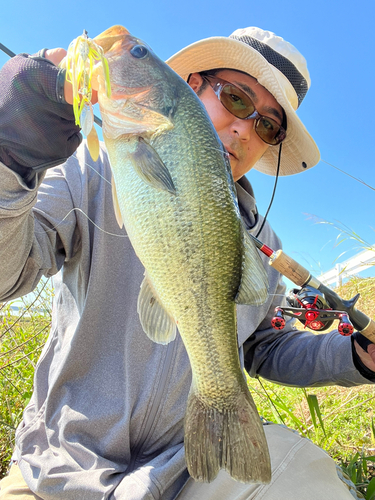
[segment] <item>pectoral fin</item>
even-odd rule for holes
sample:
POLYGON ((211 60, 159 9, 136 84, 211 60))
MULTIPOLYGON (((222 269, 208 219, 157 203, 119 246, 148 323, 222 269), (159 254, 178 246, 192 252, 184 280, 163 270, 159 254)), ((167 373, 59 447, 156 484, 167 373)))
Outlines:
POLYGON ((176 333, 176 326, 172 317, 167 313, 155 291, 146 273, 145 272, 145 277, 141 285, 140 294, 139 292, 137 308, 141 324, 148 337, 153 341, 160 344, 167 344, 175 339, 176 333))
POLYGON ((146 183, 155 188, 167 191, 173 194, 176 193, 175 187, 173 181, 167 168, 154 148, 147 143, 141 138, 140 138, 135 152, 130 155, 133 165, 137 173, 146 183))
POLYGON ((257 249, 253 241, 244 227, 243 229, 244 255, 242 269, 242 274, 241 283, 236 297, 235 302, 239 304, 260 305, 264 303, 268 296, 268 278, 257 249))

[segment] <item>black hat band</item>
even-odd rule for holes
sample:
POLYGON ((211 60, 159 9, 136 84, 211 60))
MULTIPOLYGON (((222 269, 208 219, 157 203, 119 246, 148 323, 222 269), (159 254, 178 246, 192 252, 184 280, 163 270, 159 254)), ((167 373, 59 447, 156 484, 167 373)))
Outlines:
POLYGON ((240 36, 234 36, 232 35, 228 38, 232 38, 247 44, 256 50, 272 65, 282 72, 294 88, 298 98, 298 108, 305 97, 308 89, 308 85, 306 80, 291 61, 276 51, 266 44, 252 37, 246 35, 240 36))

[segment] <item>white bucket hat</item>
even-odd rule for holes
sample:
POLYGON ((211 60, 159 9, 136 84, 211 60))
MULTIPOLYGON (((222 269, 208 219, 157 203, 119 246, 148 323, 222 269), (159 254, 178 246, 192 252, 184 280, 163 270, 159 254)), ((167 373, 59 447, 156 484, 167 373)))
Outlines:
MULTIPOLYGON (((228 37, 213 37, 201 40, 190 45, 178 52, 166 61, 186 82, 190 74, 212 69, 223 68, 238 70, 246 73, 257 79, 259 83, 269 91, 285 111, 287 118, 287 136, 283 142, 279 175, 289 175, 301 172, 316 165, 320 159, 320 153, 314 141, 295 112, 305 96, 310 85, 310 78, 305 59, 294 46, 269 31, 254 27, 238 29, 228 37)), ((276 175, 279 147, 271 145, 253 168, 270 175, 276 175)))

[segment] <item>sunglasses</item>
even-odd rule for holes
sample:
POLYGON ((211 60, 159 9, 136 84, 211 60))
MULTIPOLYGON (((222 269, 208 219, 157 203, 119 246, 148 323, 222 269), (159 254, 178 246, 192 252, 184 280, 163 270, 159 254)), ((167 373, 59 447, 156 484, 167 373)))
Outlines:
POLYGON ((239 88, 231 83, 221 79, 213 75, 201 75, 203 79, 207 81, 214 91, 223 106, 232 114, 236 117, 242 119, 254 119, 254 127, 257 134, 265 143, 272 145, 280 144, 286 138, 286 130, 274 120, 268 117, 260 115, 256 109, 254 104, 250 97, 243 91, 239 88))

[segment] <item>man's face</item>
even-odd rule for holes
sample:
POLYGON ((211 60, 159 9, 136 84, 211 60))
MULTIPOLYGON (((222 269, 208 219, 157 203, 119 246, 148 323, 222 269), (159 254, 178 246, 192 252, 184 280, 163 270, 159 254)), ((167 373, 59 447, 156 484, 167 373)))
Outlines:
MULTIPOLYGON (((246 120, 235 117, 221 103, 211 86, 207 85, 199 96, 205 107, 221 140, 229 153, 232 172, 235 182, 252 168, 270 146, 264 142, 257 134, 254 128, 254 119, 246 120)), ((224 69, 214 75, 241 88, 251 98, 259 114, 273 118, 280 126, 282 122, 283 110, 272 95, 254 78, 248 75, 234 70, 224 69)), ((200 90, 203 80, 199 73, 194 73, 190 76, 189 84, 196 93, 200 90)))

